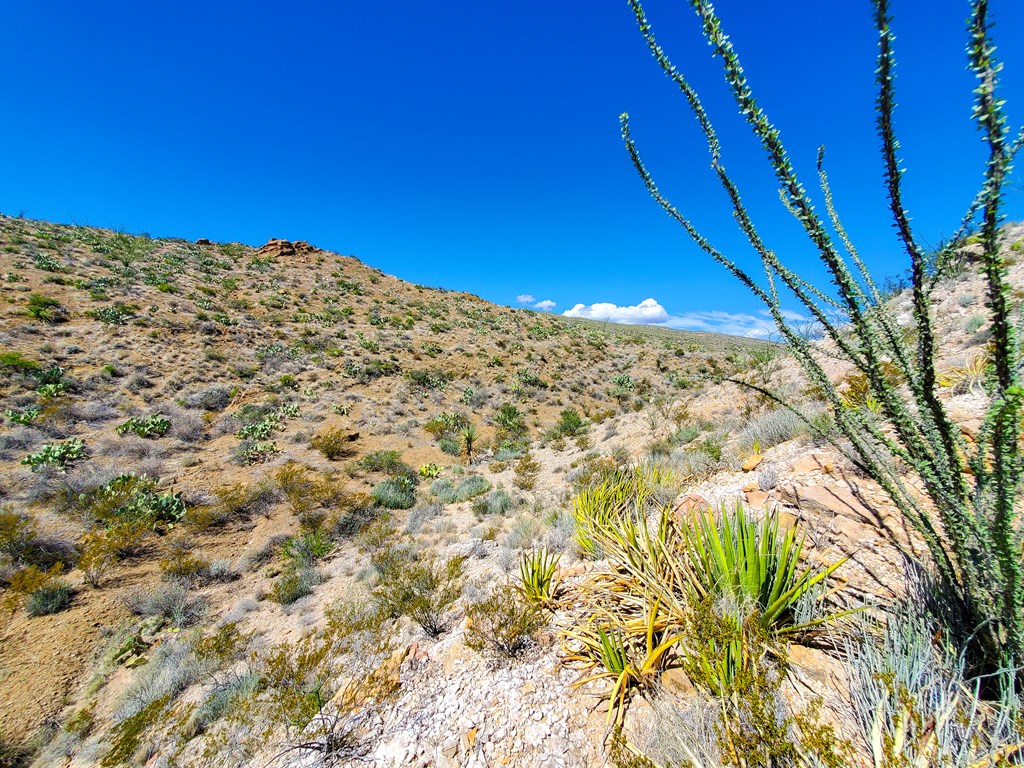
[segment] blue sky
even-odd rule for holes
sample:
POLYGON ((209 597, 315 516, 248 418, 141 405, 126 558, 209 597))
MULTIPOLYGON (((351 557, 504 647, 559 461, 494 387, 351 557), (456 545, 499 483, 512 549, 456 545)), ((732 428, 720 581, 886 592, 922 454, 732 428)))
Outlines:
MULTIPOLYGON (((578 2, 294 2, 76 2, 39 0, 5 7, 5 42, 0 51, 7 108, 1 121, 0 212, 163 235, 258 243, 272 237, 300 239, 352 256, 413 282, 469 291, 495 302, 564 312, 581 303, 595 315, 741 333, 765 327, 759 306, 701 254, 647 196, 620 143, 617 115, 629 110, 635 137, 664 191, 719 245, 742 261, 749 257, 709 169, 705 145, 681 99, 645 49, 625 0, 578 2)), ((811 186, 817 145, 826 144, 834 190, 848 227, 875 272, 896 274, 906 266, 886 219, 872 110, 874 41, 868 0, 718 1, 718 9, 760 98, 811 186)), ((969 118, 971 80, 964 57, 966 1, 894 0, 899 64, 897 124, 904 148, 907 204, 922 240, 933 243, 954 230, 980 179, 984 150, 969 118)), ((772 175, 733 106, 694 17, 683 0, 649 0, 647 12, 664 46, 698 86, 722 136, 728 164, 771 245, 799 268, 819 275, 794 225, 778 204, 772 175)), ((1024 3, 992 0, 1010 116, 1024 121, 1024 45, 1024 3)), ((1024 195, 1017 186, 1007 198, 1009 216, 1024 219, 1024 195)))

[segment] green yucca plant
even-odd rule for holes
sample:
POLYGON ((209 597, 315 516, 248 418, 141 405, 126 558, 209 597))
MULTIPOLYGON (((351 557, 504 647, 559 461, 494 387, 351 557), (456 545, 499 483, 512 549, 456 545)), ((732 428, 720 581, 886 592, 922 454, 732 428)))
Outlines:
MULTIPOLYGON (((801 225, 830 279, 827 288, 815 286, 788 267, 755 226, 736 183, 727 170, 718 134, 695 89, 657 41, 640 0, 628 0, 642 35, 658 64, 681 92, 704 133, 713 171, 725 192, 734 217, 753 249, 766 278, 762 281, 712 244, 660 191, 634 143, 627 113, 621 116, 623 138, 632 161, 651 195, 701 249, 763 302, 796 361, 831 408, 841 440, 834 444, 863 472, 881 485, 926 545, 941 582, 944 600, 956 608, 946 630, 969 650, 973 668, 982 673, 1001 668, 1024 669, 1024 543, 1018 494, 1023 476, 1021 429, 1024 401, 1014 300, 1000 243, 1004 187, 1015 155, 1024 143, 1024 132, 1011 136, 999 90, 1000 67, 990 35, 989 0, 970 0, 968 66, 976 78, 973 117, 987 150, 982 183, 955 234, 942 248, 929 252, 914 233, 903 199, 903 172, 893 125, 895 42, 887 0, 874 0, 874 22, 878 40, 876 122, 882 156, 887 201, 899 246, 909 256, 913 334, 905 335, 838 216, 824 165, 824 148, 818 151, 817 175, 825 217, 801 180, 777 129, 755 98, 735 50, 710 0, 687 0, 722 67, 738 111, 760 143, 774 173, 783 207, 801 225), (970 230, 981 249, 975 265, 985 284, 992 372, 988 382, 989 406, 976 442, 969 446, 938 396, 937 337, 932 310, 933 291, 962 259, 961 248, 970 230), (827 371, 835 356, 845 361, 866 380, 865 407, 848 407, 827 371), (817 323, 830 348, 826 351, 787 321, 782 299, 792 296, 817 323), (922 499, 899 471, 902 465, 911 467, 927 498, 922 499), (888 373, 899 373, 899 385, 888 373)), ((747 383, 761 395, 793 408, 763 386, 747 383)))
POLYGON ((555 574, 560 559, 560 555, 549 553, 545 548, 534 552, 524 553, 520 562, 520 583, 519 588, 525 598, 531 603, 539 605, 549 605, 553 600, 558 584, 555 574))
MULTIPOLYGON (((717 513, 711 509, 696 513, 683 527, 691 589, 697 599, 727 597, 741 605, 753 604, 757 621, 763 629, 781 632, 806 630, 810 624, 791 624, 797 601, 825 580, 845 562, 845 558, 822 569, 812 569, 801 565, 804 537, 798 537, 795 526, 782 531, 777 513, 769 512, 759 521, 749 516, 740 504, 731 509, 724 507, 717 513)), ((815 619, 811 624, 819 624, 832 617, 815 619)))

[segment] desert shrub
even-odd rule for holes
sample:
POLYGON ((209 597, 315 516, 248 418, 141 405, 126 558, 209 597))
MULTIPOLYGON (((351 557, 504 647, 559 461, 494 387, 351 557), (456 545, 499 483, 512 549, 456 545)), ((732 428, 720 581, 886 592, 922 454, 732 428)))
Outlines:
POLYGON ((210 562, 195 550, 193 542, 183 537, 171 542, 165 547, 164 556, 158 564, 163 579, 181 581, 196 584, 201 584, 210 580, 210 562))
POLYGON ((631 138, 628 115, 622 115, 623 137, 635 167, 654 198, 684 228, 696 244, 762 300, 797 363, 831 409, 843 441, 836 442, 862 470, 883 487, 910 526, 924 539, 944 592, 959 614, 945 627, 952 635, 969 637, 972 662, 982 672, 1017 666, 1024 655, 1024 580, 1024 527, 1020 526, 1021 429, 1024 400, 1017 357, 1018 333, 1000 232, 1004 187, 1016 148, 1011 144, 990 32, 989 5, 983 0, 972 2, 968 45, 969 67, 976 80, 974 119, 987 147, 983 183, 960 227, 942 247, 931 251, 915 239, 903 197, 899 144, 894 132, 894 34, 885 0, 875 1, 878 46, 876 114, 884 161, 887 202, 901 247, 910 256, 911 333, 906 334, 857 253, 837 213, 820 151, 817 168, 828 222, 801 181, 778 133, 751 91, 736 52, 710 2, 699 0, 692 5, 721 61, 737 107, 762 146, 773 169, 785 209, 802 225, 831 281, 825 292, 792 272, 754 226, 737 187, 722 161, 718 136, 695 91, 655 39, 639 0, 631 0, 642 35, 664 71, 677 83, 700 121, 718 178, 728 193, 734 213, 767 275, 786 290, 769 290, 715 247, 661 194, 631 138), (979 441, 969 446, 937 392, 937 329, 931 298, 934 288, 965 265, 961 252, 974 225, 973 244, 981 247, 973 266, 984 276, 993 365, 992 392, 979 441), (788 321, 781 303, 794 296, 830 343, 829 353, 788 321), (838 388, 827 375, 835 356, 853 366, 852 378, 838 388), (898 462, 909 465, 929 500, 925 505, 896 468, 898 462))
POLYGON ((935 765, 964 766, 989 764, 993 757, 1021 743, 1020 701, 1004 694, 1001 701, 984 701, 977 686, 966 678, 962 651, 934 639, 942 627, 927 610, 928 596, 919 595, 896 604, 882 625, 864 616, 859 631, 846 639, 845 648, 851 672, 851 696, 861 740, 876 765, 935 765))
POLYGON ((247 520, 256 515, 266 514, 279 497, 277 492, 268 482, 253 484, 238 483, 213 490, 213 503, 203 506, 197 506, 189 509, 185 520, 186 524, 198 530, 204 530, 208 528, 247 520))
POLYGON ((133 554, 146 533, 135 526, 119 526, 111 529, 103 529, 90 531, 84 535, 80 543, 81 555, 77 564, 82 573, 84 581, 91 587, 100 588, 110 569, 120 558, 133 554))
POLYGON ((203 733, 214 723, 241 703, 256 697, 265 683, 256 671, 244 671, 237 674, 232 674, 215 685, 195 711, 189 726, 191 734, 197 735, 203 733))
POLYGON ((429 369, 427 370, 415 370, 408 372, 407 376, 412 383, 424 389, 443 390, 452 380, 452 375, 446 371, 438 369, 429 369))
POLYGON ((431 436, 438 440, 445 437, 450 437, 456 435, 461 429, 469 424, 469 418, 461 413, 442 412, 428 421, 423 428, 431 436))
POLYGON ((57 613, 69 607, 73 599, 74 592, 70 584, 62 579, 55 579, 49 583, 34 590, 30 593, 25 605, 26 612, 32 616, 42 616, 57 613))
POLYGON ((511 584, 505 584, 492 591, 484 600, 470 604, 466 610, 468 623, 465 635, 466 646, 478 651, 489 650, 507 658, 515 658, 528 648, 537 633, 545 624, 544 616, 538 606, 523 599, 519 591, 511 584))
POLYGON ((198 408, 210 412, 219 412, 227 408, 231 401, 231 391, 225 387, 216 385, 207 388, 189 398, 188 403, 191 407, 198 408))
POLYGON ((132 525, 161 530, 185 520, 187 509, 179 492, 158 493, 156 481, 144 475, 122 474, 103 485, 80 494, 76 503, 84 515, 98 523, 110 527, 118 525, 132 525))
POLYGON ((411 533, 415 533, 419 531, 423 524, 437 517, 443 510, 443 506, 438 502, 418 505, 410 511, 407 521, 406 530, 411 533))
POLYGON ((795 438, 804 427, 804 423, 799 416, 788 409, 780 408, 749 420, 737 438, 742 446, 758 445, 763 450, 795 438))
POLYGON ((324 476, 294 461, 290 461, 274 473, 274 479, 289 505, 304 529, 314 529, 319 527, 327 517, 328 509, 350 510, 353 506, 353 496, 345 492, 342 485, 330 477, 324 476))
POLYGON ((72 462, 86 457, 88 453, 84 440, 76 437, 62 442, 43 445, 38 451, 29 454, 19 462, 30 467, 34 473, 43 467, 52 466, 62 469, 72 462))
POLYGON ((135 317, 138 309, 137 305, 116 302, 109 306, 102 307, 86 312, 90 317, 108 325, 125 325, 130 320, 135 317))
POLYGON ((41 367, 38 362, 26 357, 21 353, 16 351, 0 352, 0 367, 6 373, 11 374, 34 375, 41 367))
POLYGON ((216 659, 197 655, 191 638, 179 637, 163 642, 154 649, 147 664, 138 671, 137 675, 123 695, 114 715, 115 725, 109 740, 110 748, 99 764, 104 768, 112 768, 129 763, 142 745, 144 734, 156 725, 167 723, 173 719, 165 715, 170 706, 185 690, 211 673, 216 665, 216 659))
POLYGON ((143 419, 132 417, 117 427, 116 432, 120 435, 131 433, 143 438, 159 438, 167 434, 171 427, 171 421, 161 414, 153 414, 143 419))
POLYGON ((540 463, 535 460, 531 454, 527 452, 520 457, 515 466, 515 476, 513 483, 516 487, 522 490, 533 490, 536 484, 536 479, 541 467, 540 463))
POLYGON ((138 591, 129 595, 126 601, 128 609, 138 615, 147 617, 154 616, 159 617, 168 622, 174 627, 183 628, 194 624, 205 614, 207 606, 206 601, 200 596, 192 595, 189 586, 176 581, 170 581, 157 586, 147 591, 138 591))
POLYGON ((354 450, 352 445, 353 441, 352 435, 349 431, 339 428, 331 428, 314 436, 310 442, 311 447, 319 451, 328 459, 334 461, 351 456, 354 450))
POLYGON ((377 378, 397 375, 401 370, 398 364, 391 361, 373 359, 361 366, 351 361, 346 362, 343 371, 346 376, 353 377, 360 383, 364 384, 377 378))
POLYGON ((40 564, 32 562, 31 552, 38 546, 39 536, 38 526, 34 518, 17 512, 9 508, 1 508, 0 513, 0 553, 13 563, 40 564))
POLYGON ((450 436, 446 436, 438 439, 438 446, 441 451, 448 455, 455 456, 461 455, 462 451, 462 446, 459 440, 455 437, 450 436))
POLYGON ((325 557, 332 551, 334 544, 322 530, 307 530, 300 535, 289 537, 282 545, 281 552, 298 567, 311 565, 325 557))
POLYGON ((355 535, 376 518, 379 512, 375 505, 375 500, 370 494, 360 493, 346 493, 335 503, 332 513, 327 522, 328 527, 335 538, 345 538, 355 535))
POLYGON ((972 335, 978 332, 986 323, 986 317, 980 314, 971 316, 964 324, 964 329, 965 333, 972 335))
POLYGON ((512 500, 508 493, 503 489, 499 488, 491 491, 485 496, 481 496, 477 497, 473 504, 473 510, 475 514, 483 516, 498 515, 503 515, 512 507, 512 500))
POLYGON ((375 450, 360 458, 357 462, 358 467, 366 471, 379 472, 392 475, 415 475, 414 470, 402 460, 400 452, 395 450, 375 450))
POLYGON ((523 442, 526 438, 528 433, 525 414, 513 405, 506 403, 499 407, 494 418, 497 428, 496 440, 499 444, 506 443, 515 446, 523 442))
POLYGON ((549 433, 549 437, 553 438, 558 436, 575 437, 585 434, 589 430, 589 425, 580 415, 575 409, 570 408, 562 411, 558 421, 549 433))
POLYGON ((371 492, 371 496, 377 504, 388 509, 409 509, 415 504, 416 492, 416 482, 414 478, 406 475, 399 475, 385 479, 376 485, 371 492))
POLYGON ((439 637, 449 626, 451 609, 462 592, 462 569, 465 558, 453 558, 444 563, 437 561, 433 555, 422 554, 418 557, 406 549, 391 545, 371 555, 371 561, 379 574, 379 581, 372 591, 372 598, 381 611, 394 618, 405 615, 414 620, 429 637, 439 637))
POLYGON ((443 478, 434 481, 430 487, 430 492, 444 504, 458 503, 467 501, 484 493, 491 489, 491 483, 481 475, 467 475, 459 480, 457 484, 453 484, 451 480, 443 478))
POLYGON ((26 307, 26 314, 32 318, 47 323, 54 324, 66 321, 70 315, 57 299, 33 293, 29 298, 26 307))
POLYGON ((308 566, 293 569, 280 576, 273 584, 269 595, 270 599, 282 605, 289 605, 308 595, 312 594, 316 586, 323 582, 323 577, 315 568, 308 566))

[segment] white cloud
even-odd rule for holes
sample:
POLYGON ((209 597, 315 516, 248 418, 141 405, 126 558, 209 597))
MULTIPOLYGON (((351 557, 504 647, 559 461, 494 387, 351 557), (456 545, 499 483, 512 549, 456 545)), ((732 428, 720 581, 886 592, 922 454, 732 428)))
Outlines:
POLYGON ((605 302, 588 305, 576 304, 573 308, 563 312, 563 316, 585 318, 625 324, 644 324, 661 325, 666 323, 671 317, 659 302, 652 298, 648 298, 634 306, 619 306, 615 304, 605 302))
POLYGON ((533 304, 533 308, 538 310, 545 311, 549 311, 553 309, 557 306, 556 302, 549 299, 537 302, 533 304))
POLYGON ((528 294, 521 294, 516 297, 516 303, 521 304, 532 304, 536 302, 536 298, 532 295, 528 294))
POLYGON ((776 324, 765 312, 755 315, 744 313, 733 313, 722 311, 695 311, 673 315, 664 325, 671 328, 722 333, 753 338, 766 338, 776 332, 776 324))
MULTIPOLYGON (((621 306, 611 303, 577 304, 571 309, 562 313, 566 316, 586 318, 625 324, 646 324, 678 329, 714 332, 752 338, 767 338, 776 333, 776 324, 767 310, 760 310, 755 313, 736 313, 716 310, 708 311, 696 311, 671 314, 655 299, 649 298, 634 306, 621 306)), ((807 322, 808 318, 798 313, 783 309, 785 319, 797 325, 807 322)))

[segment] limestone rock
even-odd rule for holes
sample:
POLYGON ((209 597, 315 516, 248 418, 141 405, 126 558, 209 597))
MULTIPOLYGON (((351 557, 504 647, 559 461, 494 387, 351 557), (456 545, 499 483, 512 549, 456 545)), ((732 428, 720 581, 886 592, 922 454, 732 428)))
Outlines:
POLYGON ((782 488, 782 500, 786 503, 802 510, 855 519, 871 525, 882 525, 884 521, 880 512, 869 506, 850 489, 840 486, 806 486, 792 485, 782 488))
POLYGON ((763 455, 759 454, 755 454, 748 457, 743 463, 741 467, 742 471, 747 472, 753 471, 755 469, 761 464, 764 459, 763 455))

